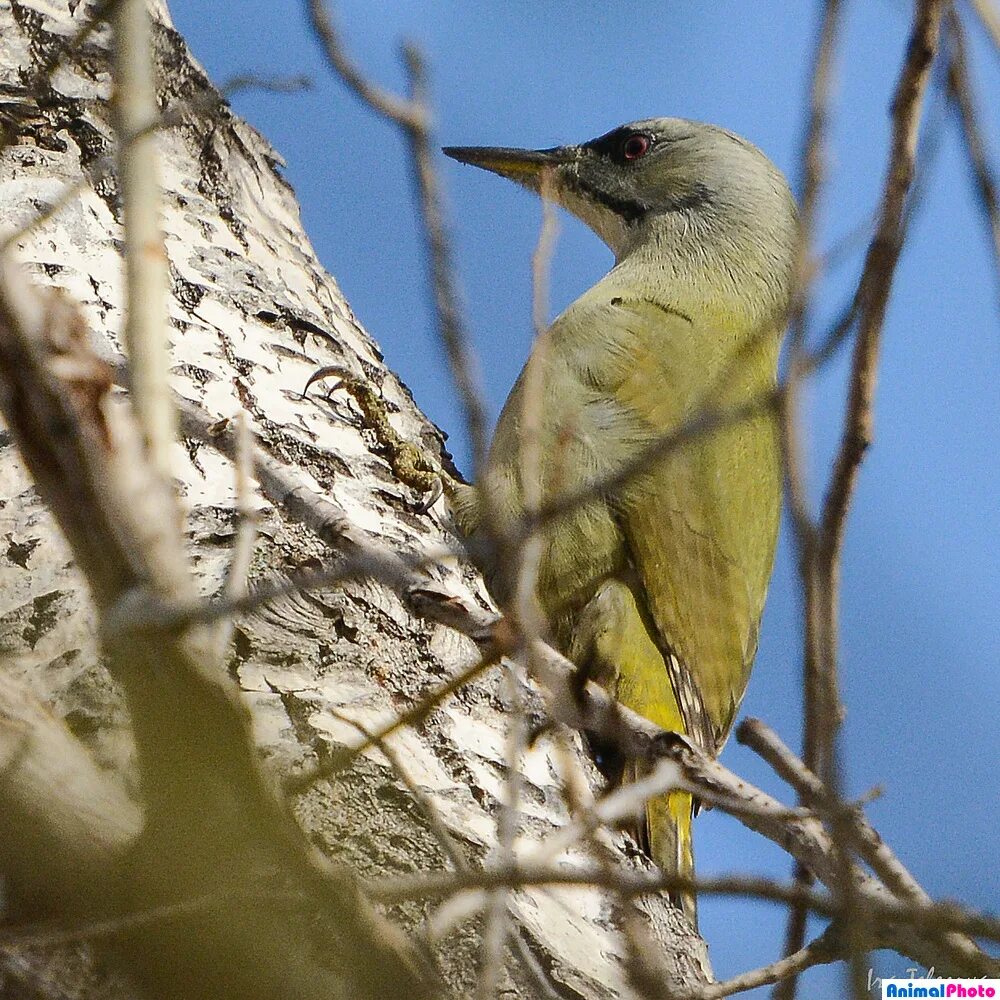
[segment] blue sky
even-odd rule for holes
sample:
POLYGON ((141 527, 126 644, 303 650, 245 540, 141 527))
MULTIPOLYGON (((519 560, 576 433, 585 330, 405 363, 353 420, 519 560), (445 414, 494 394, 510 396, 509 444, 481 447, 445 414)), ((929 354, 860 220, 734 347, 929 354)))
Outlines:
MULTIPOLYGON (((849 525, 843 570, 842 665, 846 705, 845 748, 849 790, 858 795, 878 784, 884 792, 869 814, 929 891, 996 910, 1000 901, 1000 726, 1000 567, 996 541, 1000 528, 1000 334, 997 282, 954 125, 937 95, 932 100, 928 123, 939 137, 923 204, 898 272, 886 326, 876 414, 876 440, 864 467, 849 525)), ((360 65, 385 86, 402 87, 397 42, 410 37, 423 47, 430 62, 441 144, 551 145, 585 140, 628 120, 662 114, 712 121, 749 137, 795 180, 807 72, 819 4, 784 0, 721 0, 693 3, 508 0, 346 0, 337 5, 337 18, 360 65)), ((233 105, 280 150, 301 203, 306 230, 360 318, 427 414, 448 433, 459 464, 468 468, 466 443, 435 335, 404 147, 395 131, 361 108, 325 71, 298 2, 172 0, 175 22, 216 83, 235 73, 310 74, 316 89, 296 96, 241 94, 233 105)), ((464 296, 491 411, 496 415, 531 345, 529 258, 541 213, 533 197, 496 177, 441 159, 464 296)), ((819 236, 822 248, 832 246, 867 217, 882 185, 890 95, 906 40, 911 5, 897 0, 856 0, 846 4, 830 165, 819 236)), ((788 531, 784 532, 745 713, 764 717, 795 747, 800 741, 800 607, 788 531)), ((771 960, 779 951, 784 916, 761 904, 704 901, 700 919, 720 978, 771 960)), ((703 875, 746 869, 782 877, 789 866, 781 851, 711 812, 696 822, 697 863, 703 875)), ((609 251, 582 225, 564 215, 552 271, 553 315, 598 279, 612 263, 609 251)), ((809 398, 813 494, 818 496, 839 434, 846 357, 825 371, 809 398)), ((1000 153, 995 107, 1000 107, 1000 55, 973 29, 972 63, 992 152, 1000 153)), ((820 286, 816 332, 841 309, 859 271, 861 246, 820 286)), ((753 755, 732 743, 724 762, 771 790, 788 795, 753 755)), ((816 997, 839 994, 840 973, 818 970, 807 977, 816 997)), ((881 968, 902 974, 909 962, 889 955, 881 968)))

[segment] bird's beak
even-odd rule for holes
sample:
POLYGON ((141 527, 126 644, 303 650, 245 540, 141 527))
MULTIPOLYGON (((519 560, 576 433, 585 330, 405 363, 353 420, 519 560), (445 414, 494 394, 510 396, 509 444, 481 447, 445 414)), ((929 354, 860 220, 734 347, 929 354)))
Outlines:
POLYGON ((578 147, 567 146, 540 150, 533 150, 499 147, 446 147, 442 149, 446 155, 460 162, 477 166, 508 178, 534 191, 540 191, 546 173, 557 182, 559 169, 577 161, 581 155, 578 147))

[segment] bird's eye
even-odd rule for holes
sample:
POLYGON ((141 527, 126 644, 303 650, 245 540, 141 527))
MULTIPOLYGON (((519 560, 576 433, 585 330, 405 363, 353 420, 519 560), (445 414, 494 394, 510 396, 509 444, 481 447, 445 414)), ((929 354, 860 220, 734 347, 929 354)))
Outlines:
POLYGON ((622 144, 621 150, 623 159, 627 161, 634 161, 644 156, 649 151, 651 144, 650 136, 640 133, 636 133, 627 137, 622 144))

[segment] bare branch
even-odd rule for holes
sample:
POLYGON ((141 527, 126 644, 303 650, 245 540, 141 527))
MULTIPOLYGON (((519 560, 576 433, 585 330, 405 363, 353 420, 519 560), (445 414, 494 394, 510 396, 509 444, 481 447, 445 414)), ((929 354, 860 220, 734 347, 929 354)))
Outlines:
MULTIPOLYGON (((799 557, 800 573, 806 594, 803 727, 806 760, 816 767, 817 735, 820 730, 819 664, 812 654, 816 642, 811 638, 819 626, 814 603, 809 596, 813 589, 811 579, 817 527, 808 507, 804 454, 800 434, 803 423, 800 410, 800 389, 809 364, 805 351, 808 316, 808 297, 813 275, 812 253, 820 193, 824 179, 827 135, 834 59, 841 12, 840 0, 826 0, 813 58, 809 114, 804 134, 801 158, 801 228, 797 258, 797 284, 790 317, 791 330, 789 368, 781 413, 786 494, 799 557)), ((805 911, 793 907, 789 915, 784 948, 786 957, 799 953, 805 944, 805 911)), ((792 973, 774 993, 775 1000, 793 1000, 797 979, 792 973)), ((845 335, 853 322, 856 300, 833 334, 834 339, 845 335)), ((805 886, 812 880, 808 870, 800 864, 796 866, 796 878, 805 886)))
MULTIPOLYGON (((121 191, 125 233, 126 315, 124 335, 132 381, 131 401, 151 465, 165 485, 172 483, 173 450, 176 437, 176 421, 169 382, 169 350, 166 305, 168 262, 159 220, 160 206, 159 166, 154 128, 160 117, 156 94, 152 22, 145 0, 122 0, 114 15, 114 86, 112 104, 119 145, 118 181, 121 191)), ((172 519, 175 541, 180 541, 180 511, 177 507, 172 519)))
MULTIPOLYGON (((510 720, 507 730, 505 754, 506 769, 497 824, 497 842, 495 851, 499 865, 508 866, 515 862, 515 843, 520 823, 518 811, 522 783, 521 764, 528 737, 528 730, 523 701, 523 696, 516 674, 516 664, 503 662, 501 692, 510 720)), ((490 893, 486 901, 484 929, 482 935, 476 991, 477 1000, 493 1000, 500 985, 508 939, 510 935, 510 917, 508 909, 508 893, 505 887, 499 887, 490 893)))
POLYGON ((473 477, 476 481, 484 466, 488 442, 486 411, 477 362, 466 330, 458 293, 450 241, 446 230, 439 177, 433 161, 437 148, 431 133, 426 71, 422 55, 414 45, 406 45, 404 49, 404 59, 408 70, 412 101, 423 110, 421 127, 407 129, 415 180, 418 191, 431 264, 433 288, 441 335, 464 413, 471 448, 473 477))
POLYGON ((463 409, 472 453, 474 479, 483 468, 487 449, 487 420, 476 362, 470 347, 457 291, 450 242, 447 235, 438 175, 434 167, 435 146, 431 131, 426 72, 422 56, 415 46, 406 45, 403 52, 411 92, 409 98, 401 98, 371 83, 349 58, 324 0, 306 0, 311 24, 330 65, 348 87, 374 111, 400 127, 409 143, 411 164, 429 252, 432 284, 440 334, 463 409))
POLYGON ((356 95, 373 110, 394 123, 410 129, 420 127, 423 110, 413 101, 402 98, 370 82, 350 58, 347 53, 326 3, 321 0, 306 0, 311 25, 319 40, 330 66, 356 95))
MULTIPOLYGON (((808 508, 802 444, 798 437, 802 425, 798 396, 807 370, 805 351, 809 295, 815 268, 812 258, 819 199, 825 172, 827 134, 835 53, 841 8, 839 0, 826 0, 813 58, 808 118, 804 134, 801 157, 800 231, 796 257, 796 281, 789 317, 790 338, 788 374, 781 409, 786 494, 801 560, 811 545, 816 530, 808 508)), ((809 683, 807 670, 806 691, 809 705, 809 683)), ((801 940, 789 951, 797 951, 802 945, 801 940)))
POLYGON ((861 299, 858 336, 853 359, 851 387, 841 445, 822 513, 822 558, 835 582, 847 511, 862 457, 872 438, 872 405, 881 333, 895 269, 900 254, 906 196, 912 182, 923 99, 932 63, 937 50, 941 20, 946 4, 945 0, 919 0, 908 52, 893 101, 893 133, 879 225, 868 252, 860 285, 861 299))
MULTIPOLYGON (((530 360, 524 371, 519 438, 519 474, 526 517, 536 516, 542 504, 545 466, 545 458, 542 454, 543 423, 546 403, 545 358, 548 348, 547 327, 549 267, 557 229, 555 207, 550 199, 551 177, 544 175, 541 183, 542 205, 542 221, 535 251, 532 257, 532 313, 535 337, 530 360)), ((518 568, 515 601, 515 615, 527 641, 539 639, 545 630, 542 611, 536 597, 538 571, 544 550, 544 540, 540 532, 532 532, 517 545, 518 568)))
POLYGON ((760 719, 745 719, 737 733, 738 741, 754 750, 785 780, 799 793, 800 799, 826 812, 836 809, 845 810, 850 814, 860 853, 887 885, 901 900, 925 904, 931 901, 912 876, 884 843, 857 808, 849 804, 834 802, 821 780, 786 746, 772 729, 760 719))
MULTIPOLYGON (((868 821, 860 806, 839 803, 832 798, 822 782, 802 764, 769 726, 757 719, 748 719, 741 725, 738 740, 751 747, 773 766, 778 774, 788 780, 798 791, 802 800, 823 810, 838 811, 851 829, 851 840, 862 858, 902 903, 925 907, 931 904, 931 898, 868 821)), ((958 935, 948 934, 945 942, 948 948, 962 954, 968 961, 977 961, 981 953, 973 941, 958 935)))
POLYGON ((807 945, 786 956, 758 969, 750 970, 723 982, 708 985, 695 992, 680 995, 676 1000, 717 1000, 763 986, 793 982, 799 974, 817 965, 828 964, 843 958, 843 952, 828 935, 824 934, 807 945))

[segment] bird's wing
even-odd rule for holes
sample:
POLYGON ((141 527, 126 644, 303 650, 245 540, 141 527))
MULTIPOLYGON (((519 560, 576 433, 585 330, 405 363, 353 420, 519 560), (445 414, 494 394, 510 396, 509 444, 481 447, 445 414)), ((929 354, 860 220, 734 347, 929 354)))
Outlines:
MULTIPOLYGON (((780 479, 776 435, 772 417, 762 416, 683 443, 608 497, 663 646, 664 659, 690 735, 709 752, 716 752, 724 742, 744 693, 757 643, 758 627, 772 562, 777 525, 780 479)), ((702 404, 738 339, 728 330, 700 329, 697 321, 647 299, 610 298, 603 316, 590 316, 589 325, 599 332, 601 344, 591 345, 604 356, 588 358, 588 384, 599 393, 602 405, 620 409, 623 415, 595 447, 625 462, 680 425, 702 404)), ((768 384, 767 360, 747 355, 748 372, 731 378, 723 398, 730 404, 768 384)))

